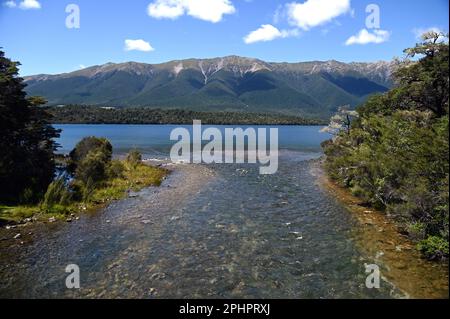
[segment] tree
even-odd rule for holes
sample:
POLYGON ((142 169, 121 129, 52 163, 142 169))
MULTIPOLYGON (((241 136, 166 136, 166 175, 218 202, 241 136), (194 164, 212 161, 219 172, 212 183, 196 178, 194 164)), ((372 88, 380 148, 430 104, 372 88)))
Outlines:
POLYGON ((53 140, 59 136, 59 131, 53 128, 49 123, 50 117, 40 106, 46 101, 42 98, 27 98, 24 91, 25 85, 22 78, 18 77, 18 62, 13 62, 5 56, 4 52, 0 50, 0 178, 0 202, 10 204, 19 203, 29 203, 39 201, 54 178, 55 165, 54 160, 54 155, 57 145, 53 140))
POLYGON ((338 108, 338 112, 332 117, 328 126, 325 127, 320 131, 331 134, 335 136, 339 134, 343 130, 348 134, 350 134, 351 126, 353 119, 358 117, 358 113, 354 110, 350 110, 350 106, 346 105, 347 106, 342 106, 338 108))
POLYGON ((395 95, 394 106, 401 106, 397 108, 416 109, 430 111, 436 116, 440 117, 448 114, 449 108, 449 55, 448 36, 442 33, 432 32, 427 32, 422 37, 422 42, 417 44, 414 48, 405 49, 406 57, 403 67, 400 67, 394 74, 398 86, 395 90, 395 95), (419 55, 420 59, 418 62, 413 62, 409 59, 414 57, 419 55))

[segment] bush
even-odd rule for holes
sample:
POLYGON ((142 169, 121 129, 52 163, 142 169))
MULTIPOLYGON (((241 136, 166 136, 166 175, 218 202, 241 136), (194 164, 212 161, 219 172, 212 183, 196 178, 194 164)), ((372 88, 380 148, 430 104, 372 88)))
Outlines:
POLYGON ((69 157, 70 157, 68 168, 69 172, 75 173, 79 164, 92 152, 97 153, 97 157, 101 157, 101 160, 106 163, 111 161, 112 157, 112 145, 108 140, 104 138, 91 137, 87 137, 82 139, 70 153, 69 157))
POLYGON ((449 243, 444 238, 436 236, 429 236, 427 239, 423 240, 418 244, 418 248, 423 254, 427 258, 431 260, 440 259, 444 257, 449 257, 449 243))
POLYGON ((109 163, 105 161, 104 154, 100 151, 90 151, 87 155, 77 166, 75 173, 75 180, 80 181, 86 186, 90 179, 93 184, 97 184, 102 181, 106 179, 106 169, 109 163))
POLYGON ((121 161, 117 160, 113 160, 108 166, 107 169, 107 177, 112 179, 117 178, 122 178, 124 175, 125 167, 121 161))
POLYGON ((83 202, 86 203, 90 202, 91 198, 92 198, 95 191, 96 185, 96 183, 91 179, 93 178, 88 178, 86 182, 81 188, 82 194, 81 194, 83 202))
POLYGON ((141 153, 137 150, 131 150, 128 154, 126 159, 127 163, 131 165, 134 168, 142 162, 142 157, 141 153))
MULTIPOLYGON (((437 44, 438 50, 426 40, 424 43, 410 50, 426 56, 415 62, 408 63, 400 67, 394 75, 398 86, 387 93, 370 98, 368 102, 357 109, 359 116, 347 126, 336 132, 333 140, 322 143, 326 157, 325 168, 331 178, 351 189, 352 193, 374 207, 386 211, 403 228, 407 228, 412 239, 420 241, 419 248, 428 258, 433 259, 448 255, 449 225, 449 156, 448 75, 448 43, 437 44)), ((331 122, 330 129, 337 127, 331 122)))
POLYGON ((66 184, 65 176, 61 176, 51 183, 48 188, 45 194, 41 205, 45 208, 51 207, 55 205, 67 205, 71 200, 71 193, 66 184))

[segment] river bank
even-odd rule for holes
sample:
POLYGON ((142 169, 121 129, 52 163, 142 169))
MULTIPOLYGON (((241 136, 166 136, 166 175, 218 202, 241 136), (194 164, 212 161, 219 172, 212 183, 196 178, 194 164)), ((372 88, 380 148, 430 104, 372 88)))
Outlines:
POLYGON ((328 178, 318 162, 313 168, 313 172, 317 177, 318 183, 329 192, 340 202, 345 205, 350 213, 358 222, 358 226, 354 230, 355 242, 364 254, 372 256, 376 263, 380 268, 385 281, 391 282, 409 298, 449 298, 448 273, 448 261, 432 262, 423 258, 413 242, 406 236, 401 234, 396 224, 383 213, 372 208, 368 208, 361 200, 354 196, 346 189, 341 187, 328 178))
MULTIPOLYGON (((158 236, 166 224, 181 219, 179 210, 190 197, 195 195, 214 175, 206 168, 190 165, 162 165, 171 172, 161 185, 145 188, 122 200, 110 202, 104 209, 87 211, 72 223, 57 221, 50 223, 37 222, 19 226, 15 229, 0 228, 0 298, 149 298, 157 296, 156 283, 147 283, 138 287, 135 280, 129 278, 129 269, 134 269, 140 258, 148 258, 148 254, 154 244, 153 239, 158 236), (73 291, 64 288, 65 266, 74 262, 79 265, 82 273, 82 289, 73 291), (23 234, 19 241, 13 237, 19 228, 23 234)), ((143 269, 139 266, 139 277, 156 282, 164 273, 164 269, 156 263, 143 269)))
POLYGON ((316 170, 317 166, 311 155, 288 151, 281 153, 280 173, 270 176, 261 176, 256 165, 211 165, 169 164, 166 168, 172 171, 159 187, 146 188, 130 197, 112 203, 103 210, 84 214, 75 222, 37 223, 29 226, 20 243, 12 238, 12 230, 0 229, 0 297, 9 298, 280 298, 397 298, 411 297, 444 298, 447 287, 441 274, 444 269, 420 260, 405 242, 397 243, 394 232, 372 224, 365 225, 346 209, 342 201, 324 187, 316 170), (380 289, 372 290, 365 288, 365 263, 380 265, 383 277, 380 289), (81 269, 81 289, 71 290, 65 288, 65 266, 76 263, 81 269))
MULTIPOLYGON (((104 181, 97 187, 91 191, 89 200, 71 200, 64 203, 56 203, 49 205, 43 199, 39 204, 24 206, 0 206, 0 227, 3 225, 9 229, 14 229, 18 227, 23 227, 35 222, 47 222, 52 223, 58 220, 64 220, 68 223, 79 219, 79 215, 86 212, 100 210, 115 200, 120 200, 146 187, 158 185, 165 179, 168 173, 167 169, 154 165, 145 165, 141 164, 133 166, 129 165, 126 160, 116 160, 115 163, 119 165, 121 171, 119 175, 104 181)), ((16 235, 18 240, 21 237, 16 235)))

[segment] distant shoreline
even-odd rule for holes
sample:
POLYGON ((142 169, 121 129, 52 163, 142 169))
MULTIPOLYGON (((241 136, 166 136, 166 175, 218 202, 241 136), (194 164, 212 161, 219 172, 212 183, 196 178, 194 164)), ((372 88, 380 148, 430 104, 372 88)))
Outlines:
MULTIPOLYGON (((74 123, 56 122, 52 122, 51 125, 95 125, 99 126, 106 125, 133 126, 145 126, 149 125, 166 126, 174 126, 178 125, 187 126, 192 126, 192 121, 185 123, 141 123, 137 124, 129 123, 74 123)), ((237 125, 254 126, 300 126, 321 127, 325 124, 262 124, 254 123, 256 124, 234 123, 228 123, 224 124, 222 123, 218 124, 212 123, 206 123, 202 122, 202 125, 206 125, 209 126, 213 125, 222 126, 233 126, 237 125)))
POLYGON ((127 125, 191 125, 193 120, 201 120, 204 125, 262 125, 295 126, 301 125, 308 126, 316 126, 327 125, 327 121, 323 119, 312 119, 299 116, 282 114, 221 111, 197 111, 174 109, 166 109, 140 108, 136 107, 132 108, 107 108, 96 106, 70 105, 62 107, 46 107, 47 112, 52 116, 51 123, 56 124, 104 124, 127 125))

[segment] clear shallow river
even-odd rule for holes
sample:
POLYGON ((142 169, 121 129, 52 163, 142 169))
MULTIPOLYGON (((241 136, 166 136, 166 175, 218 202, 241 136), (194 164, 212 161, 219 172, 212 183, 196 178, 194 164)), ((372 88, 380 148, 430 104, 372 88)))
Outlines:
MULTIPOLYGON (((328 137, 319 133, 320 127, 290 127, 280 127, 280 161, 278 174, 268 176, 258 175, 258 165, 214 165, 210 166, 178 165, 161 187, 146 189, 136 197, 113 203, 101 212, 87 214, 75 223, 38 224, 22 230, 0 231, 0 297, 58 297, 193 298, 208 297, 243 298, 378 298, 403 297, 402 293, 390 283, 382 280, 381 289, 370 290, 365 287, 365 264, 375 263, 379 256, 364 255, 357 247, 353 230, 356 222, 346 208, 320 186, 312 169, 315 164, 313 160, 321 156, 320 142, 328 137), (65 288, 65 267, 69 264, 78 264, 81 270, 81 290, 72 291, 65 288), (19 231, 23 233, 23 246, 11 237, 19 231)), ((135 147, 141 150, 147 158, 166 159, 170 148, 169 136, 172 126, 62 125, 61 151, 67 153, 84 136, 104 136, 111 140, 118 156, 135 147)))

